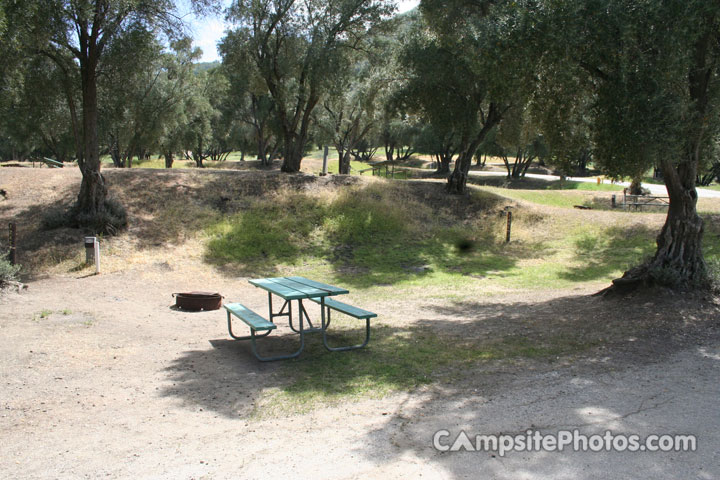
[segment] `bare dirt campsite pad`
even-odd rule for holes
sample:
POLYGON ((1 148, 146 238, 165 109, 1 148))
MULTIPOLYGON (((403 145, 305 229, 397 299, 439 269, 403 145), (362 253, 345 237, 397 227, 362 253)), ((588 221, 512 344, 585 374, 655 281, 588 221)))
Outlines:
MULTIPOLYGON (((40 228, 45 217, 71 201, 80 183, 77 170, 17 169, 0 170, 0 182, 9 195, 0 202, 0 221, 16 221, 26 290, 0 295, 0 475, 4 478, 338 478, 453 478, 476 477, 481 470, 496 478, 592 478, 605 472, 608 456, 582 457, 557 453, 499 459, 489 453, 443 454, 432 449, 432 433, 442 428, 494 433, 573 425, 636 429, 651 428, 662 414, 669 429, 701 425, 693 404, 718 376, 718 308, 712 296, 638 294, 626 300, 590 297, 626 266, 652 251, 653 234, 662 223, 662 214, 587 211, 502 197, 499 189, 477 190, 470 202, 444 197, 440 184, 343 177, 281 176, 271 172, 107 170, 110 186, 130 212, 130 230, 115 238, 101 238, 102 274, 83 267, 82 231, 40 228), (173 310, 171 292, 195 290, 216 291, 259 312, 266 311, 266 294, 247 283, 247 278, 272 274, 301 275, 348 287, 352 303, 379 313, 368 349, 329 354, 312 335, 299 360, 264 364, 255 361, 247 345, 228 339, 223 310, 195 313, 173 310), (504 212, 515 212, 514 241, 504 246, 504 212), (664 410, 682 404, 688 413, 676 423, 664 410), (582 416, 605 414, 594 423, 582 416), (295 207, 295 220, 281 213, 295 207)), ((629 458, 662 479, 657 465, 672 465, 674 476, 712 478, 718 467, 707 450, 693 454, 629 458)), ((283 325, 261 345, 272 351, 293 349, 297 338, 283 325)), ((718 227, 709 215, 705 246, 710 256, 718 254, 718 227)), ((338 329, 349 338, 362 334, 360 324, 338 318, 338 329)), ((718 408, 712 402, 703 407, 711 417, 718 408)))

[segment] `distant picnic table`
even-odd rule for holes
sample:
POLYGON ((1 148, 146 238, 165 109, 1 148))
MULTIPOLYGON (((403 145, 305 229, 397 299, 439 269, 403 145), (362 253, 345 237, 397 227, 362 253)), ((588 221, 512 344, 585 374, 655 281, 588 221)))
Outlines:
POLYGON ((621 206, 624 210, 633 207, 637 210, 642 210, 643 207, 658 207, 665 208, 669 206, 670 202, 669 197, 665 196, 641 195, 632 195, 627 193, 627 189, 624 189, 622 203, 618 204, 615 194, 612 198, 612 207, 621 206))
POLYGON ((368 171, 372 171, 373 176, 377 175, 381 175, 384 167, 386 177, 389 176, 394 179, 396 172, 407 172, 407 170, 401 169, 396 169, 396 165, 394 161, 384 160, 383 161, 369 162, 370 167, 359 171, 360 175, 361 174, 368 171))
POLYGON ((47 165, 52 168, 63 168, 64 164, 63 163, 56 160, 44 157, 40 160, 47 165))

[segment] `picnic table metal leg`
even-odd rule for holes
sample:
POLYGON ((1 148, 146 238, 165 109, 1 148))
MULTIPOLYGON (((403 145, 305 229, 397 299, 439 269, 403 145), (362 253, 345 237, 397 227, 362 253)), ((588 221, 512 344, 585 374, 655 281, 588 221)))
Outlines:
MULTIPOLYGON (((283 305, 278 313, 273 313, 272 300, 272 295, 269 291, 268 294, 269 316, 269 321, 275 323, 274 320, 277 317, 290 317, 291 329, 292 327, 292 306, 291 301, 285 300, 283 305), (287 307, 287 311, 285 310, 287 307)), ((293 330, 297 332, 294 328, 293 330)))
MULTIPOLYGON (((232 328, 232 323, 231 314, 228 310, 227 314, 228 320, 228 330, 231 337, 236 340, 247 340, 253 338, 252 334, 255 331, 251 331, 251 335, 245 336, 238 336, 233 333, 232 328)), ((268 330, 264 333, 259 335, 255 335, 255 337, 260 338, 264 337, 270 334, 272 330, 268 330)))
MULTIPOLYGON (((302 305, 300 300, 298 300, 298 311, 299 321, 302 327, 302 305)), ((301 331, 295 327, 293 323, 293 319, 291 314, 289 320, 289 325, 292 331, 296 332, 294 333, 298 333, 301 331)))
POLYGON ((259 355, 257 350, 256 339, 265 335, 256 335, 254 330, 251 329, 251 335, 250 335, 252 351, 255 357, 259 360, 264 362, 280 360, 290 359, 298 357, 301 353, 304 347, 304 332, 302 323, 301 321, 299 330, 300 338, 300 345, 299 349, 295 352, 291 354, 274 356, 266 357, 259 355))
MULTIPOLYGON (((309 326, 307 332, 315 332, 320 331, 320 328, 314 327, 306 310, 302 301, 302 299, 298 299, 298 315, 299 319, 298 320, 301 324, 306 320, 309 326)), ((294 332, 299 333, 299 330, 295 328, 291 317, 290 322, 290 327, 294 332)))
POLYGON ((369 343, 370 337, 370 319, 366 318, 366 331, 364 343, 350 346, 336 347, 329 347, 327 340, 327 329, 330 323, 330 308, 325 307, 323 298, 321 302, 321 309, 322 311, 321 316, 323 339, 323 343, 326 349, 330 351, 345 351, 357 349, 365 347, 369 343), (325 312, 327 308, 327 323, 325 319, 325 312))

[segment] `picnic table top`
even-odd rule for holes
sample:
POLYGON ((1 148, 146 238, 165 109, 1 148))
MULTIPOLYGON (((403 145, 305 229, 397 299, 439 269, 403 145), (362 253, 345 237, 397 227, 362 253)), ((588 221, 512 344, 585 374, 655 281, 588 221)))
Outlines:
POLYGON ((248 280, 253 285, 275 294, 287 300, 303 299, 308 298, 316 298, 350 293, 346 289, 318 282, 299 276, 291 277, 276 277, 253 279, 248 280))

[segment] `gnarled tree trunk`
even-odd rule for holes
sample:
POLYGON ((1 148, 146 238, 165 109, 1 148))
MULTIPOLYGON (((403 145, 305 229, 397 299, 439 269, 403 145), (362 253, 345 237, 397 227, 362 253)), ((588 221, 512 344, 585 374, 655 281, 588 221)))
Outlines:
POLYGON ((450 171, 450 165, 452 158, 452 154, 448 155, 444 154, 438 154, 437 157, 438 164, 436 169, 435 174, 442 175, 448 174, 450 171))
POLYGON ((294 133, 286 132, 283 153, 283 162, 280 170, 287 173, 296 173, 300 171, 301 163, 304 149, 305 141, 300 139, 294 133))
POLYGON ((466 186, 472 159, 479 146, 483 141, 487 135, 502 119, 502 113, 495 103, 491 103, 486 116, 484 116, 484 122, 480 131, 474 139, 469 143, 463 140, 462 144, 467 145, 460 152, 459 156, 455 163, 455 167, 453 172, 448 178, 447 191, 452 194, 466 194, 466 186))
POLYGON ((702 237, 704 229, 704 222, 697 212, 696 207, 698 197, 695 185, 697 159, 688 160, 675 167, 670 160, 665 159, 660 163, 670 200, 670 204, 665 223, 656 241, 657 249, 653 258, 647 263, 633 268, 626 272, 622 278, 613 281, 613 286, 603 291, 622 292, 632 291, 639 286, 659 284, 674 287, 684 287, 703 286, 707 280, 706 266, 702 251, 702 237))
MULTIPOLYGON (((81 66, 82 88, 82 93, 83 153, 83 158, 79 165, 82 173, 82 179, 80 191, 77 200, 77 213, 84 219, 94 218, 104 211, 107 198, 107 190, 104 179, 100 171, 99 145, 98 141, 97 122, 98 118, 97 95, 96 61, 89 59, 81 66)), ((86 222, 80 221, 81 225, 86 222)))
POLYGON ((640 178, 634 177, 636 178, 633 178, 630 185, 629 190, 630 195, 643 195, 642 182, 640 178))
POLYGON ((464 194, 466 191, 466 186, 473 155, 474 155, 474 149, 471 151, 469 147, 459 155, 455 163, 455 167, 452 173, 448 178, 447 191, 452 194, 464 194))
POLYGON ((351 159, 349 150, 345 150, 342 155, 339 162, 339 174, 343 174, 345 175, 350 174, 350 163, 351 159))

